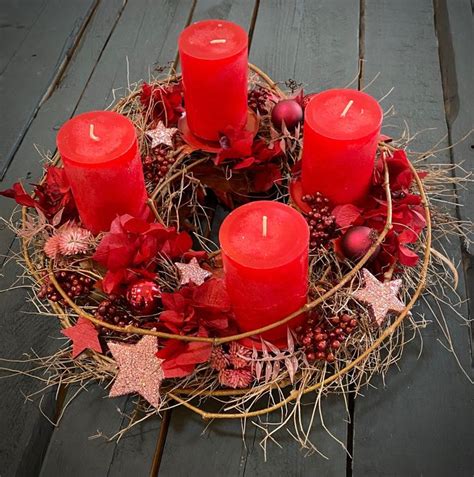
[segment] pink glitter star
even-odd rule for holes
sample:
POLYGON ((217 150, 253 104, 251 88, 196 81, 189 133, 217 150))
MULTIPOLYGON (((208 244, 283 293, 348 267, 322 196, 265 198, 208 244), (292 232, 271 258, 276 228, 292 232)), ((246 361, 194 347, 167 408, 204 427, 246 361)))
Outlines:
POLYGON ((161 120, 158 124, 156 129, 150 130, 146 132, 146 135, 151 138, 152 141, 151 148, 154 148, 161 144, 164 144, 171 147, 173 146, 173 137, 179 129, 175 128, 166 128, 163 122, 161 120))
POLYGON ((150 335, 146 335, 137 344, 125 344, 108 342, 108 346, 119 368, 115 381, 109 393, 109 397, 114 397, 132 393, 138 393, 154 407, 158 407, 160 402, 160 388, 161 382, 164 378, 164 373, 161 366, 163 360, 156 357, 157 347, 157 338, 150 335))
POLYGON ((180 275, 180 285, 185 285, 189 283, 193 283, 198 286, 203 284, 206 279, 213 275, 212 273, 200 267, 197 260, 194 256, 188 264, 179 263, 175 263, 175 264, 179 271, 180 275))
POLYGON ((353 293, 354 298, 369 305, 373 316, 377 324, 381 326, 389 310, 390 311, 401 312, 405 306, 397 297, 400 288, 402 283, 402 279, 382 283, 366 269, 362 269, 365 287, 353 293))

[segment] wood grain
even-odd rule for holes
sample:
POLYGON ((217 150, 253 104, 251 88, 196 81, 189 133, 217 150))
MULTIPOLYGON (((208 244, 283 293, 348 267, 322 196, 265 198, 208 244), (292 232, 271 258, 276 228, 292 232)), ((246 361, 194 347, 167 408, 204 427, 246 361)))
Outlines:
MULTIPOLYGON (((70 54, 79 38, 84 25, 94 8, 95 0, 72 0, 65 2, 58 0, 49 0, 40 11, 20 45, 17 39, 8 36, 6 45, 2 43, 2 49, 11 49, 16 52, 8 59, 8 63, 0 75, 0 99, 1 103, 0 130, 2 134, 2 140, 0 144, 0 176, 4 175, 5 170, 46 93, 54 84, 64 62, 70 54)), ((20 11, 28 8, 28 2, 20 11)), ((12 13, 17 15, 19 11, 15 9, 12 13)))
MULTIPOLYGON (((393 366, 383 382, 379 379, 374 382, 378 389, 369 388, 364 391, 365 397, 355 400, 354 445, 354 458, 352 472, 354 476, 468 475, 472 473, 471 447, 468 443, 473 441, 473 399, 472 386, 460 369, 454 355, 445 350, 439 341, 447 343, 431 312, 430 306, 441 320, 445 318, 460 362, 471 376, 468 329, 454 311, 445 306, 438 308, 432 299, 420 301, 414 312, 423 315, 432 322, 422 333, 424 350, 418 360, 421 343, 417 340, 408 345, 399 364, 401 372, 393 366)), ((391 118, 385 122, 394 125, 385 131, 395 135, 398 127, 404 127, 403 120, 407 121, 412 134, 426 128, 436 128, 421 135, 409 146, 416 151, 427 150, 447 134, 437 43, 433 21, 434 15, 432 2, 428 0, 414 2, 403 0, 397 2, 368 0, 365 6, 365 74, 363 80, 365 85, 380 71, 380 76, 367 91, 380 99, 394 85, 394 91, 384 103, 385 107, 394 103, 398 114, 398 118, 391 118)), ((448 256, 457 264, 460 259, 460 242, 454 239, 450 244, 443 242, 434 244, 440 251, 444 246, 448 256)), ((450 163, 449 152, 443 151, 428 160, 432 163, 450 163)), ((456 301, 464 299, 464 279, 462 275, 458 290, 460 297, 449 296, 456 301)), ((467 317, 467 308, 465 303, 455 309, 462 316, 467 317)), ((438 147, 445 148, 448 144, 444 138, 438 147)))

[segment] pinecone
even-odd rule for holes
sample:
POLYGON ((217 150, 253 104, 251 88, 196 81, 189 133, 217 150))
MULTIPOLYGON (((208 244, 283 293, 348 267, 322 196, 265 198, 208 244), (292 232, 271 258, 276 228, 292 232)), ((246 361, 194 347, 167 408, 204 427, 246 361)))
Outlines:
POLYGON ((304 349, 307 358, 309 362, 313 362, 317 360, 325 360, 330 363, 335 361, 334 352, 338 349, 352 332, 357 328, 358 324, 356 319, 347 314, 340 316, 335 316, 328 319, 319 320, 312 316, 309 317, 304 326, 297 329, 298 338, 304 349))
MULTIPOLYGON (((93 279, 73 271, 59 271, 54 273, 55 278, 60 286, 72 300, 89 295, 94 283, 93 279)), ((57 289, 51 282, 48 276, 46 276, 37 295, 39 299, 46 299, 65 305, 65 301, 57 289)))
POLYGON ((248 105, 252 110, 261 114, 262 115, 269 113, 269 105, 268 103, 271 98, 269 91, 260 85, 256 85, 248 94, 248 105))
MULTIPOLYGON (((105 322, 116 326, 125 327, 129 325, 138 325, 137 321, 130 315, 125 306, 125 302, 123 299, 112 296, 107 299, 103 300, 98 306, 95 312, 95 316, 96 318, 105 322)), ((100 334, 108 336, 112 335, 116 332, 106 327, 100 327, 100 334)))
POLYGON ((304 195, 301 199, 311 207, 311 211, 306 214, 306 219, 309 225, 310 231, 310 248, 315 249, 322 246, 326 246, 330 240, 334 235, 336 229, 335 218, 331 213, 331 208, 329 200, 317 191, 315 195, 304 195))
POLYGON ((171 165, 174 163, 175 159, 169 155, 170 151, 168 147, 160 146, 153 149, 150 155, 147 155, 143 160, 143 169, 146 183, 154 187, 158 184, 163 177, 165 177, 171 165))

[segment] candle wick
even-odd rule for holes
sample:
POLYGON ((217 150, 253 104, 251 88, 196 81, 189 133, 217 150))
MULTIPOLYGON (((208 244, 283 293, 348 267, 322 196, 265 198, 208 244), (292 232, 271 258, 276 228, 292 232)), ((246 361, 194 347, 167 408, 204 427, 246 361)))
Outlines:
POLYGON ((95 135, 94 132, 94 124, 90 124, 89 131, 90 138, 95 141, 99 141, 101 139, 95 135))
POLYGON ((215 40, 210 40, 210 44, 222 44, 226 43, 227 40, 225 39, 213 39, 215 40))
POLYGON ((268 218, 267 216, 263 216, 262 219, 262 233, 263 237, 267 237, 268 225, 268 218))
POLYGON ((341 117, 345 117, 347 113, 353 104, 355 102, 352 100, 350 100, 347 104, 340 116, 341 117))

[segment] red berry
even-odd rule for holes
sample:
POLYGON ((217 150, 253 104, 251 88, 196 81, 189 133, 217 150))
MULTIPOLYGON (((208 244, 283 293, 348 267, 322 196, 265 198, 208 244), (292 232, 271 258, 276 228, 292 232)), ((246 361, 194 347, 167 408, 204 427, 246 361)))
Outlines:
POLYGON ((326 360, 330 363, 335 361, 335 357, 333 353, 332 354, 331 352, 326 355, 326 360))
POLYGON ((316 357, 314 353, 311 352, 306 355, 309 362, 314 362, 316 359, 316 357))
POLYGON ((341 345, 340 341, 336 340, 335 340, 331 342, 331 348, 336 349, 338 349, 341 345))
POLYGON ((319 341, 316 346, 318 350, 323 351, 325 350, 327 346, 327 342, 324 340, 320 341, 319 341))

